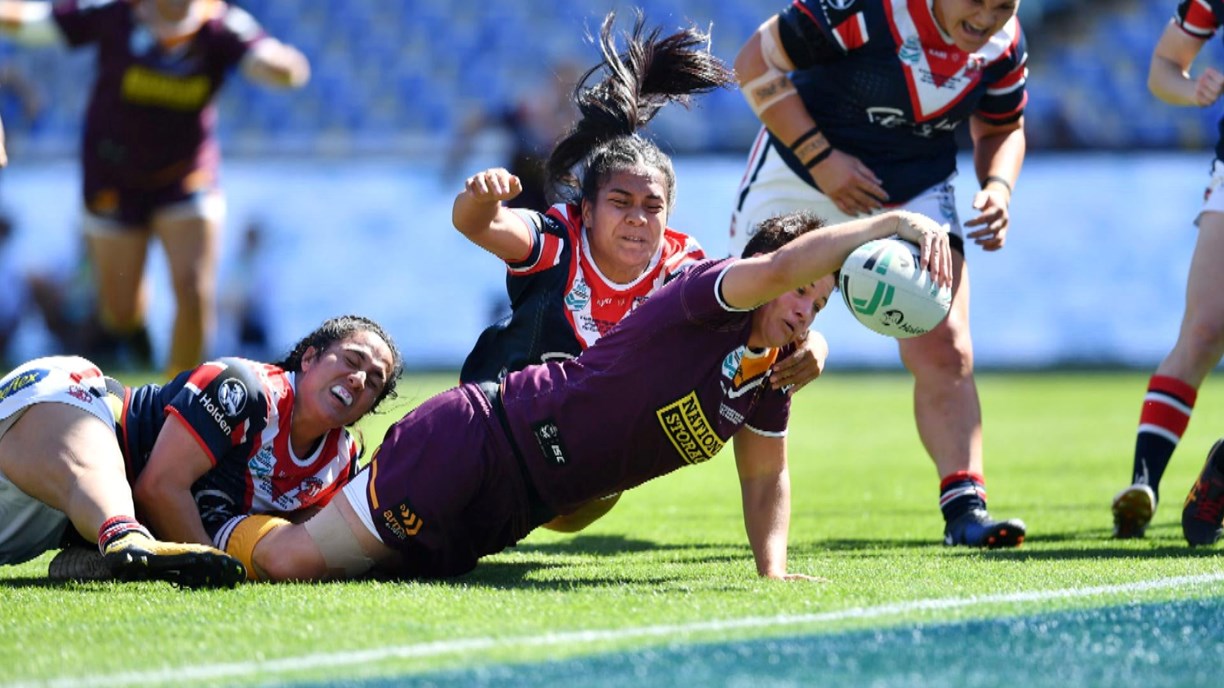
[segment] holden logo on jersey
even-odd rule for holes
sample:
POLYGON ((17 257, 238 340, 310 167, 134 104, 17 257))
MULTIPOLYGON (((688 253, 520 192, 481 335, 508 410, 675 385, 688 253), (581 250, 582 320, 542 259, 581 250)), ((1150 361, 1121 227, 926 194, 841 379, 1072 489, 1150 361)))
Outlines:
POLYGON ((248 394, 245 385, 238 379, 231 378, 224 381, 218 389, 218 401, 230 417, 236 417, 244 410, 248 394))
POLYGON ((0 386, 0 401, 11 395, 39 382, 44 379, 49 375, 49 371, 44 369, 36 369, 26 371, 9 379, 0 386))
POLYGON ((574 281, 574 285, 564 299, 566 306, 572 311, 579 311, 585 309, 589 304, 591 297, 590 289, 580 277, 574 281))
POLYGON ((841 11, 846 11, 854 4, 856 0, 824 0, 825 3, 832 8, 841 11))

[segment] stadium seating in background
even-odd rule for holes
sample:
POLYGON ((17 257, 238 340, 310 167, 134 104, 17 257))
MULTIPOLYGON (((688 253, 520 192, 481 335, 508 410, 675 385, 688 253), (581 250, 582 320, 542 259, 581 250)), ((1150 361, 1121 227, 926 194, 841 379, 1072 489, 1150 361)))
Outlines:
MULTIPOLYGON (((712 27, 712 51, 730 61, 744 39, 765 17, 785 6, 784 0, 712 3, 705 0, 643 0, 633 3, 562 0, 507 0, 495 3, 440 3, 433 0, 231 0, 249 10, 274 35, 301 48, 312 59, 313 81, 301 92, 281 93, 252 87, 235 78, 220 99, 222 140, 229 154, 308 153, 437 152, 473 110, 494 109, 519 97, 519 89, 537 83, 541 66, 568 60, 587 65, 598 55, 586 37, 596 34, 602 14, 611 6, 621 10, 627 28, 633 6, 642 6, 651 22, 669 27, 691 21, 712 27)), ((1145 86, 1149 53, 1176 5, 1175 0, 1023 0, 1019 10, 1030 39, 1030 103, 1027 120, 1031 148, 1205 148, 1214 143, 1220 108, 1176 108, 1159 104, 1145 86)), ((91 68, 89 51, 19 48, 0 40, 0 61, 37 75, 47 109, 33 122, 24 118, 1 96, 0 109, 10 130, 11 148, 28 158, 66 156, 75 151, 91 68)), ((699 100, 700 117, 676 109, 665 110, 652 129, 675 152, 740 152, 748 147, 758 125, 736 92, 721 91, 699 100)), ((1221 64, 1218 39, 1214 39, 1199 64, 1221 64)))

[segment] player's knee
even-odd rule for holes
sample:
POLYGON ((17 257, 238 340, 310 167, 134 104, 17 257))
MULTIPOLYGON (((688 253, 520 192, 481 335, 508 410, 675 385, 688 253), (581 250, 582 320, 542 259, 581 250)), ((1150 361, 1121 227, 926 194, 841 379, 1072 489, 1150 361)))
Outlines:
POLYGON ((1189 319, 1178 344, 1184 347, 1195 360, 1216 362, 1224 351, 1224 312, 1207 316, 1194 316, 1189 319))

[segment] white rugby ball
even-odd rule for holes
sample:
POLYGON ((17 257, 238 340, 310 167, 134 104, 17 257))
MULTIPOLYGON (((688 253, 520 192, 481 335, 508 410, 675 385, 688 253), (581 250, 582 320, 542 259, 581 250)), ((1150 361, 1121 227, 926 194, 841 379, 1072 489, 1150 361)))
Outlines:
POLYGON ((940 287, 934 283, 928 271, 919 269, 920 249, 913 243, 893 237, 869 241, 852 251, 840 270, 840 288, 846 305, 857 320, 875 332, 895 338, 908 338, 925 334, 940 324, 947 317, 951 302, 950 287, 940 287))

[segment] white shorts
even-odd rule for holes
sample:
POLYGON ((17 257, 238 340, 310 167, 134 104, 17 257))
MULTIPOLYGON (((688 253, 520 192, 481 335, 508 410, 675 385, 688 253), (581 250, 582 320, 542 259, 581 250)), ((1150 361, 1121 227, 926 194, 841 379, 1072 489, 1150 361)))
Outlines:
MULTIPOLYGON (((225 195, 219 190, 215 189, 196 194, 185 200, 158 208, 153 215, 153 221, 162 220, 203 219, 219 225, 224 222, 227 211, 227 203, 225 195)), ((82 231, 87 236, 102 237, 130 231, 130 226, 122 222, 92 213, 86 207, 82 216, 82 231)))
POLYGON ((1198 225, 1203 213, 1210 212, 1219 212, 1224 213, 1224 192, 1220 192, 1221 187, 1224 186, 1224 162, 1216 158, 1213 162, 1209 182, 1204 194, 1204 200, 1200 212, 1195 219, 1195 225, 1198 225))
MULTIPOLYGON (((770 217, 799 210, 809 210, 830 225, 856 219, 841 212, 831 200, 793 172, 771 146, 767 146, 763 135, 758 141, 748 162, 747 172, 736 197, 739 209, 732 212, 728 250, 728 255, 739 257, 759 222, 770 217)), ((949 233, 964 238, 957 214, 953 184, 954 174, 947 179, 929 188, 904 204, 889 206, 886 210, 902 209, 922 214, 940 223, 949 233)))
MULTIPOLYGON (((106 395, 105 379, 97 366, 84 358, 64 356, 36 359, 20 366, 0 380, 0 440, 30 406, 41 403, 63 403, 84 410, 112 426, 115 422, 114 412, 104 399, 106 395)), ((0 471, 0 565, 22 563, 59 546, 66 528, 71 527, 66 515, 29 496, 12 483, 0 471)))

